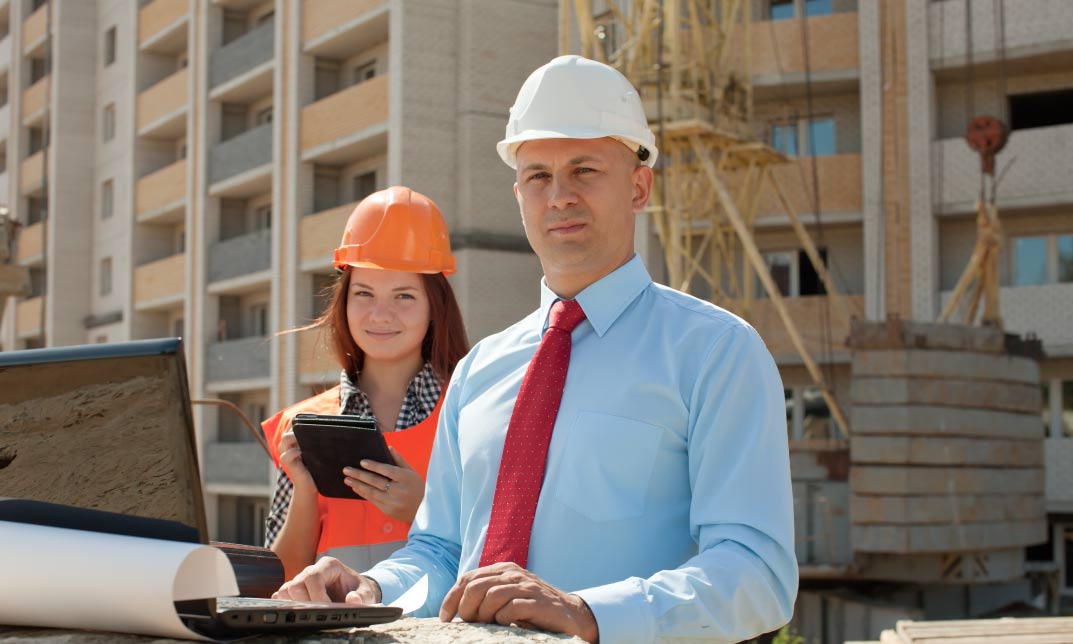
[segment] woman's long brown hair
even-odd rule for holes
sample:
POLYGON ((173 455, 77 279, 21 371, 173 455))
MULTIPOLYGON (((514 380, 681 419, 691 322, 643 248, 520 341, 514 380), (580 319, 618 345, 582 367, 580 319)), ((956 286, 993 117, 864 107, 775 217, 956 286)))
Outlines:
MULTIPOLYGON (((446 386, 456 365, 468 350, 468 342, 461 313, 452 289, 446 277, 441 273, 429 274, 419 274, 430 305, 430 324, 422 345, 422 358, 430 363, 442 386, 446 386)), ((347 267, 339 273, 332 287, 332 297, 329 307, 309 327, 323 327, 329 335, 329 343, 338 362, 352 382, 356 383, 358 375, 363 367, 364 353, 351 336, 347 318, 347 305, 351 268, 347 267)))

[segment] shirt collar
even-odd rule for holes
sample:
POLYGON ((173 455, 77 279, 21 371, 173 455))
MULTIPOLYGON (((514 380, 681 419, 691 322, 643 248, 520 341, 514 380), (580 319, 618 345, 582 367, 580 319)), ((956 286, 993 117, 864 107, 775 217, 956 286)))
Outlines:
MULTIPOLYGON (((630 260, 609 274, 585 288, 575 298, 581 306, 588 321, 601 338, 633 300, 652 282, 651 278, 639 256, 635 254, 630 260)), ((541 301, 539 311, 539 319, 542 333, 547 327, 551 306, 560 299, 546 284, 546 279, 540 279, 541 301)))

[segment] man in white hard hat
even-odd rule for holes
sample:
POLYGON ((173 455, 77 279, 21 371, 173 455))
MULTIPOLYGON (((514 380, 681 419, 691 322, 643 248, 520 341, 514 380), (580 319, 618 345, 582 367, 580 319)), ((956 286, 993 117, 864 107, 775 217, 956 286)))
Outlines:
POLYGON ((677 638, 732 643, 778 628, 790 619, 798 584, 783 391, 776 367, 758 334, 739 318, 711 304, 654 283, 634 251, 634 219, 648 203, 657 151, 636 90, 614 68, 576 56, 563 56, 536 70, 521 88, 497 152, 516 172, 515 190, 526 234, 544 269, 539 309, 508 329, 479 342, 458 365, 444 401, 424 499, 405 548, 361 576, 332 560, 320 561, 281 589, 280 597, 391 602, 426 574, 429 578, 429 599, 422 614, 469 621, 520 625, 577 635, 592 643, 643 642, 677 638))

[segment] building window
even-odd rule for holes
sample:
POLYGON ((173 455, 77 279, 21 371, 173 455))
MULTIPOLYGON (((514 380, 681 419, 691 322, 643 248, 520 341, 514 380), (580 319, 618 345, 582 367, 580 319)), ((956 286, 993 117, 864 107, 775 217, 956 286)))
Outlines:
POLYGON ((183 226, 178 226, 174 233, 173 244, 174 254, 180 254, 185 252, 185 230, 183 226))
POLYGON ((833 118, 822 118, 818 119, 814 119, 808 123, 808 153, 812 156, 830 156, 836 154, 835 135, 835 124, 833 118))
POLYGON ((115 26, 111 26, 105 33, 104 46, 104 66, 106 67, 114 63, 116 59, 116 41, 117 35, 115 26))
POLYGON ((113 140, 115 136, 116 124, 116 109, 114 103, 111 103, 104 107, 102 128, 103 132, 103 140, 106 142, 113 140))
POLYGON ((836 427, 832 419, 829 408, 818 387, 811 386, 783 389, 786 401, 786 416, 789 435, 790 440, 799 440, 837 438, 836 427))
POLYGON ((376 76, 376 60, 372 60, 359 65, 354 68, 353 75, 353 84, 359 84, 376 76))
POLYGON ((29 85, 33 85, 48 75, 50 66, 47 60, 43 58, 31 58, 30 61, 29 85))
POLYGON ((256 231, 267 230, 271 228, 272 212, 272 207, 270 203, 256 208, 252 211, 251 226, 251 232, 256 231))
POLYGON ((111 294, 113 289, 112 276, 112 259, 109 257, 101 260, 100 269, 100 295, 105 296, 111 294))
POLYGON ((271 106, 258 111, 255 117, 255 126, 259 126, 267 123, 271 123, 273 119, 273 108, 271 106))
POLYGON ((360 200, 372 194, 376 191, 376 171, 360 174, 354 177, 353 182, 354 200, 360 200))
POLYGON ((46 4, 47 0, 31 0, 31 10, 30 8, 31 13, 34 12, 46 4))
MULTIPOLYGON (((817 295, 825 295, 826 291, 822 281, 807 254, 804 250, 792 250, 788 251, 771 251, 762 253, 774 282, 783 297, 793 297, 817 295)), ((818 250, 821 260, 826 266, 827 260, 827 250, 822 248, 818 250)), ((758 285, 759 292, 765 293, 762 283, 758 285)))
POLYGON ((771 0, 769 7, 769 20, 782 20, 794 17, 794 0, 771 0))
POLYGON ((1013 286, 1027 286, 1073 282, 1073 234, 1055 234, 1051 235, 1018 237, 1013 239, 1011 245, 1011 282, 1013 286))
POLYGON ((46 197, 29 197, 27 200, 27 219, 26 224, 31 225, 39 222, 47 218, 48 212, 48 202, 46 197))
POLYGON ((832 0, 770 0, 769 9, 769 20, 784 20, 799 17, 803 14, 808 17, 830 15, 833 11, 832 0))
POLYGON ((1015 95, 1008 97, 1010 125, 1011 130, 1015 130, 1047 127, 1073 123, 1073 89, 1063 89, 1061 90, 1015 95))
POLYGON ((101 188, 101 216, 105 219, 112 217, 114 210, 114 187, 113 180, 110 179, 103 182, 101 188))
POLYGON ((788 156, 797 156, 797 123, 791 123, 789 124, 774 124, 771 129, 772 135, 772 147, 776 150, 788 156))
POLYGON ((0 174, 1 174, 7 171, 7 144, 5 140, 4 142, 0 142, 0 174))
POLYGON ((28 155, 31 156, 39 152, 48 144, 47 135, 43 128, 37 127, 29 128, 28 135, 28 155))
POLYGON ((252 304, 249 311, 250 327, 250 335, 259 337, 267 335, 268 331, 268 307, 267 303, 252 304))
POLYGON ((1047 436, 1054 438, 1062 437, 1067 438, 1073 438, 1073 380, 1064 380, 1054 379, 1041 382, 1042 397, 1042 418, 1047 436))

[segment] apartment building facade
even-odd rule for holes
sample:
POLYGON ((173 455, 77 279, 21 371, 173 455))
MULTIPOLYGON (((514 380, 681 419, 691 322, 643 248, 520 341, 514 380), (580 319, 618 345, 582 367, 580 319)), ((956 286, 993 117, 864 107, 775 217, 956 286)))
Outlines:
MULTIPOLYGON (((996 116, 1010 126, 1009 142, 996 160, 996 200, 1004 232, 999 267, 1001 317, 1007 332, 1041 339, 1042 416, 1049 541, 1030 550, 1028 569, 1043 562, 1057 565, 1060 593, 1073 596, 1073 293, 1073 190, 1068 182, 1073 161, 1073 51, 1066 35, 1073 24, 1073 11, 1061 1, 908 0, 855 2, 836 0, 773 0, 754 3, 753 68, 758 136, 798 158, 783 172, 790 191, 802 197, 795 207, 811 221, 809 228, 835 278, 861 317, 879 321, 890 315, 916 320, 936 321, 969 263, 977 240, 976 203, 981 191, 981 160, 964 139, 969 120, 980 115, 996 116)), ((850 400, 847 335, 773 199, 756 237, 815 355, 823 356, 841 399, 850 400)), ((789 340, 777 317, 761 308, 755 322, 779 361, 788 391, 791 438, 834 436, 809 377, 791 354, 789 340)), ((1014 595, 981 591, 970 611, 980 615, 1014 595)))
MULTIPOLYGON (((390 185, 408 185, 437 201, 449 222, 459 271, 452 279, 473 341, 506 326, 536 306, 540 268, 521 231, 511 188, 513 174, 493 152, 515 93, 529 71, 555 55, 555 0, 6 0, 0 6, 0 145, 0 196, 22 224, 17 261, 31 268, 33 293, 12 303, 0 324, 0 347, 4 350, 169 336, 184 337, 193 399, 221 399, 236 405, 255 422, 338 381, 338 370, 316 332, 278 333, 305 325, 321 312, 334 275, 330 262, 350 210, 363 196, 390 185)), ((275 472, 239 417, 224 407, 195 404, 194 411, 211 534, 218 539, 259 544, 275 472)))

